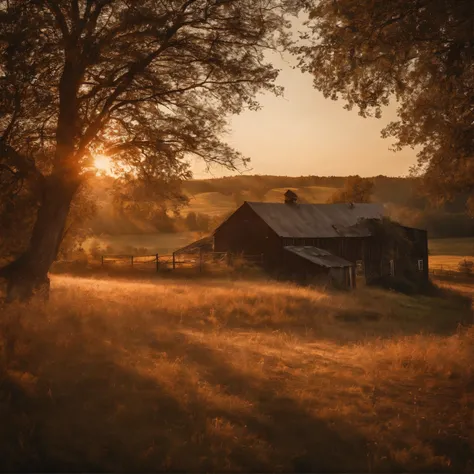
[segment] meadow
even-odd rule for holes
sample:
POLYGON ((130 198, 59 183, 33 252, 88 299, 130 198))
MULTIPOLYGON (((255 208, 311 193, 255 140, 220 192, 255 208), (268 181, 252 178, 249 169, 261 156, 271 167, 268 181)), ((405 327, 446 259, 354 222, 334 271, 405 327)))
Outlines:
POLYGON ((429 240, 429 259, 430 269, 434 271, 442 270, 457 271, 459 263, 463 260, 474 261, 474 237, 470 238, 456 238, 434 239, 429 240))
POLYGON ((470 301, 455 294, 452 282, 439 295, 411 297, 372 288, 361 288, 354 293, 330 292, 273 282, 206 278, 193 280, 158 279, 148 281, 54 276, 50 304, 13 305, 2 309, 2 357, 0 367, 0 469, 4 471, 227 472, 401 472, 473 472, 474 338, 470 301))

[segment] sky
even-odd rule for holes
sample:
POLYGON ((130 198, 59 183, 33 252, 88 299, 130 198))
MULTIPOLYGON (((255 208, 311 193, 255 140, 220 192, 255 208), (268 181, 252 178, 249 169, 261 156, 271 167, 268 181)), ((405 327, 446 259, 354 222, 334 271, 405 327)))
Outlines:
MULTIPOLYGON (((395 106, 389 106, 381 119, 359 117, 357 110, 348 111, 343 108, 344 102, 325 99, 322 94, 313 88, 311 75, 292 68, 295 63, 293 58, 276 54, 271 57, 274 66, 281 70, 277 83, 285 88, 284 97, 276 97, 271 94, 260 95, 259 100, 263 108, 257 112, 247 111, 230 119, 230 132, 224 139, 251 160, 247 170, 242 170, 243 174, 264 174, 293 176, 312 175, 326 176, 331 175, 344 176, 357 174, 364 177, 378 175, 405 176, 416 160, 416 151, 409 148, 395 153, 389 149, 394 140, 381 138, 380 133, 385 125, 396 118, 395 106)), ((208 178, 237 174, 221 168, 214 168, 208 174, 203 163, 195 160, 192 167, 195 178, 208 178)))

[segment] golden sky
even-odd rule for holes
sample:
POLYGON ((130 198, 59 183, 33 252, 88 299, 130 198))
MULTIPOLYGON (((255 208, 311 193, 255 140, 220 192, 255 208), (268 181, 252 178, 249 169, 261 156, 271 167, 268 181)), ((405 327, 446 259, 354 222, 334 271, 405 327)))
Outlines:
MULTIPOLYGON (((269 93, 259 97, 263 109, 257 112, 246 111, 239 116, 233 117, 230 124, 231 132, 227 139, 232 146, 251 159, 248 170, 243 174, 265 174, 294 176, 307 175, 347 175, 374 176, 380 174, 390 176, 402 176, 407 174, 411 165, 416 162, 416 152, 408 148, 396 153, 389 150, 392 140, 380 138, 380 132, 385 125, 396 117, 395 106, 390 106, 381 119, 364 119, 358 115, 357 110, 346 111, 342 101, 331 101, 313 88, 311 76, 291 67, 295 64, 294 59, 287 56, 283 58, 275 53, 272 57, 273 64, 281 71, 277 83, 285 87, 285 97, 275 97, 269 93)), ((215 177, 232 174, 223 169, 213 168, 210 174, 206 172, 202 162, 197 161, 192 164, 195 178, 215 177)))

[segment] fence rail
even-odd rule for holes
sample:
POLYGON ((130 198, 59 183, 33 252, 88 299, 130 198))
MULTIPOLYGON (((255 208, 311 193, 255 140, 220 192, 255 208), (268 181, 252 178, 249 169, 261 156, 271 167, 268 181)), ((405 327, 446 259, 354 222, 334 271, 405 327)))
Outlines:
POLYGON ((250 264, 259 264, 263 263, 263 255, 242 255, 236 256, 226 252, 210 252, 180 253, 176 252, 172 254, 162 255, 158 254, 150 255, 101 255, 100 260, 103 267, 110 265, 125 267, 136 267, 136 266, 153 268, 157 272, 161 270, 175 270, 179 268, 194 268, 201 272, 206 268, 222 266, 231 266, 237 259, 250 264))
POLYGON ((468 268, 462 268, 458 265, 450 264, 430 264, 429 273, 434 276, 443 276, 466 277, 470 277, 474 278, 474 272, 468 268))

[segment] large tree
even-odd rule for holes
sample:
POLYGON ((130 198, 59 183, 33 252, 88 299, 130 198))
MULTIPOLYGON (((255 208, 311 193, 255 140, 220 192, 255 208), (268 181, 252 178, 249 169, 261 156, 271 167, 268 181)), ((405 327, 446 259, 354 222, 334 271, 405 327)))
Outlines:
POLYGON ((474 2, 469 0, 401 0, 368 1, 354 0, 312 0, 305 45, 295 51, 300 55, 302 68, 314 74, 314 84, 326 97, 345 100, 347 109, 357 106, 362 116, 380 116, 384 107, 392 100, 398 100, 398 120, 388 125, 382 132, 383 136, 396 138, 396 149, 406 146, 420 147, 417 171, 424 175, 424 182, 432 197, 439 199, 450 198, 461 192, 474 194, 474 2))
POLYGON ((291 11, 291 1, 266 0, 0 0, 0 162, 3 184, 7 183, 11 193, 17 192, 18 183, 27 181, 39 204, 28 249, 0 272, 8 280, 9 296, 29 297, 40 282, 47 281, 47 273, 58 252, 73 199, 90 171, 94 154, 105 154, 120 162, 122 169, 148 182, 164 177, 185 178, 189 173, 185 163, 191 155, 232 168, 243 157, 221 140, 228 115, 240 113, 245 107, 256 108, 255 94, 263 90, 281 92, 274 82, 278 72, 264 58, 264 51, 286 45, 288 24, 284 14, 291 11))

